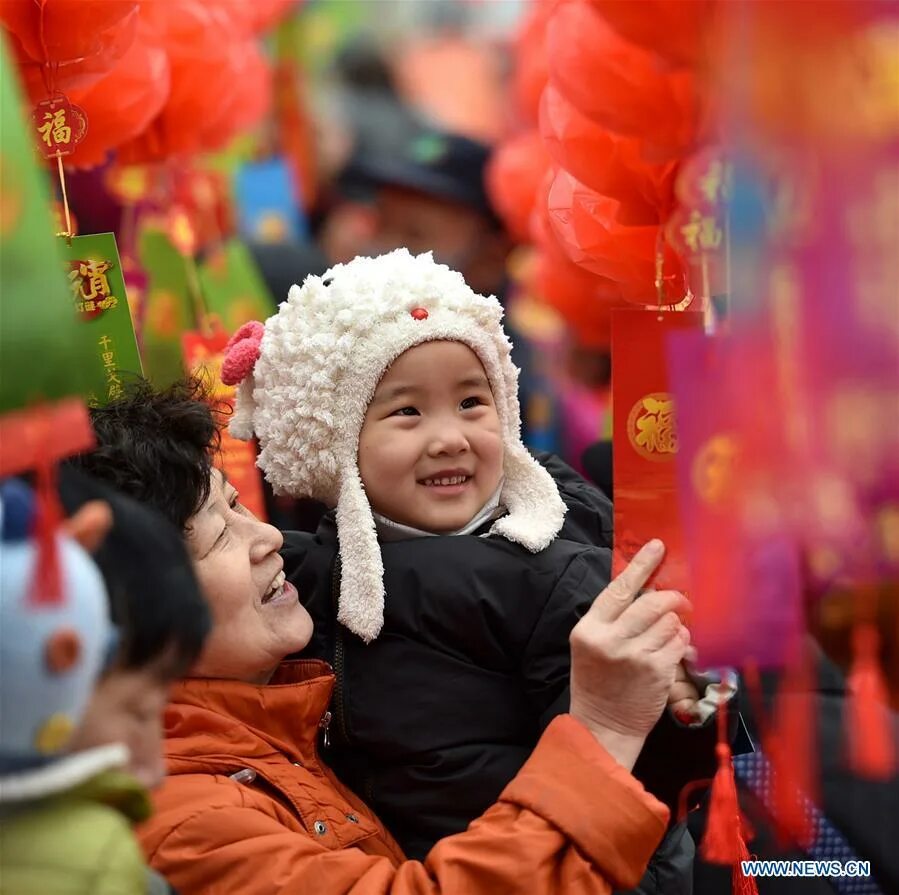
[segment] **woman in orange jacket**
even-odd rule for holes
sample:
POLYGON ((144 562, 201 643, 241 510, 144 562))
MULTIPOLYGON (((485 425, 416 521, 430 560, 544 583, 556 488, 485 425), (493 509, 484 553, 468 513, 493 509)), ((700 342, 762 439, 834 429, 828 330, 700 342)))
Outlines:
POLYGON ((161 395, 140 387, 123 400, 91 412, 100 447, 80 463, 159 509, 182 528, 214 617, 213 630, 191 677, 176 685, 166 714, 164 748, 169 775, 155 797, 155 814, 139 831, 150 862, 184 895, 345 895, 453 893, 460 895, 598 895, 636 884, 665 830, 668 812, 629 774, 647 734, 662 712, 679 663, 689 651, 689 636, 679 619, 689 604, 675 592, 652 592, 633 600, 661 559, 662 544, 652 541, 599 597, 572 633, 571 708, 549 725, 528 762, 492 806, 464 832, 440 841, 423 862, 407 861, 380 823, 319 761, 316 744, 327 733, 333 676, 327 663, 285 659, 303 648, 312 634, 311 620, 282 572, 280 531, 258 520, 240 504, 236 489, 210 466, 214 429, 209 411, 181 386, 161 395))

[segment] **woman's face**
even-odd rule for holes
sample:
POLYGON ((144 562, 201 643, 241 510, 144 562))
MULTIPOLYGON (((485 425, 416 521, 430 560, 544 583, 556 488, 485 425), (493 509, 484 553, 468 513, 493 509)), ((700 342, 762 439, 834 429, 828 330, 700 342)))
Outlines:
POLYGON ((283 542, 282 534, 275 528, 260 521, 241 504, 236 489, 217 471, 213 471, 209 498, 187 525, 187 542, 197 575, 211 608, 213 627, 192 674, 201 677, 236 679, 256 683, 265 683, 286 655, 300 650, 308 644, 312 633, 312 619, 299 601, 296 589, 283 578, 283 562, 278 552, 283 542))

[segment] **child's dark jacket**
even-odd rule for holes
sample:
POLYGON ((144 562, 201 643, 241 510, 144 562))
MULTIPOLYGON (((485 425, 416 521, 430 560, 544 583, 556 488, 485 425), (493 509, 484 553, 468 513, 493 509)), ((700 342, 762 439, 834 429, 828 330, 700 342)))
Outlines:
MULTIPOLYGON (((368 802, 411 857, 424 856, 437 839, 463 830, 492 803, 530 755, 541 731, 554 716, 568 710, 569 632, 610 578, 612 514, 610 501, 558 459, 545 454, 538 458, 552 473, 569 508, 563 529, 548 548, 534 555, 498 536, 469 535, 428 537, 382 544, 386 598, 384 627, 379 637, 367 646, 335 621, 340 568, 333 516, 326 516, 315 535, 288 532, 284 545, 285 570, 315 622, 314 636, 304 655, 325 659, 335 667, 337 682, 325 757, 345 782, 368 802)), ((652 792, 673 806, 683 783, 714 772, 714 730, 687 731, 665 716, 652 735, 635 772, 652 792)), ((661 886, 657 891, 680 892, 681 886, 661 886)))

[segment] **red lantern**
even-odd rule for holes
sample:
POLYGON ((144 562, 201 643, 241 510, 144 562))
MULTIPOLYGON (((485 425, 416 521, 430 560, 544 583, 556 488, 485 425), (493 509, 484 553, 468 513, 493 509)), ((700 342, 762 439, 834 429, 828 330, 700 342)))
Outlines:
POLYGON ((569 328, 576 334, 580 345, 605 348, 610 343, 611 312, 614 308, 627 305, 621 297, 620 289, 613 281, 593 275, 564 258, 560 258, 548 252, 541 251, 535 261, 532 284, 533 291, 562 316, 569 328))
POLYGON ((106 76, 87 90, 73 93, 72 98, 84 109, 89 121, 89 127, 85 138, 69 160, 72 167, 89 167, 103 163, 109 151, 141 133, 160 111, 168 98, 170 86, 170 69, 167 53, 148 33, 141 33, 130 49, 106 76))
POLYGON ((268 68, 254 42, 241 35, 236 20, 223 5, 199 0, 168 0, 147 6, 147 21, 163 36, 171 67, 171 90, 165 106, 142 134, 119 149, 119 158, 126 164, 140 164, 221 147, 239 130, 262 115, 270 98, 268 68))
POLYGON ((544 91, 540 111, 540 128, 548 149, 554 160, 583 183, 628 205, 628 223, 649 224, 664 219, 674 202, 673 186, 678 164, 671 162, 656 165, 642 159, 640 140, 621 136, 605 129, 581 113, 553 86, 549 85, 544 91))
POLYGON ((644 305, 677 303, 685 296, 687 289, 683 265, 675 251, 665 240, 660 225, 634 226, 623 225, 618 216, 621 203, 586 187, 564 171, 559 171, 554 178, 548 197, 549 224, 566 255, 575 263, 593 273, 613 280, 620 285, 623 299, 644 305), (659 295, 658 278, 662 287, 659 295))
POLYGON ((628 0, 590 0, 606 21, 625 39, 645 48, 674 63, 695 66, 705 58, 708 37, 713 27, 717 4, 716 0, 642 0, 638 3, 628 0))
POLYGON ((0 19, 14 38, 29 95, 36 100, 58 91, 87 86, 111 69, 130 47, 135 38, 140 4, 135 0, 5 0, 0 6, 0 19))
POLYGON ((672 70, 650 52, 623 39, 603 19, 598 10, 585 0, 560 4, 555 9, 547 28, 547 50, 551 81, 577 109, 603 126, 615 132, 645 139, 658 161, 675 158, 690 148, 697 139, 698 107, 695 75, 688 70, 672 70))
POLYGON ((514 46, 514 66, 512 90, 519 113, 528 124, 536 125, 541 94, 548 80, 548 66, 545 43, 547 22, 557 0, 544 0, 533 4, 531 11, 520 27, 514 46))
POLYGON ((493 207, 513 237, 520 242, 528 242, 530 237, 530 218, 536 202, 539 188, 551 163, 543 141, 538 132, 531 131, 508 140, 493 153, 486 172, 486 184, 493 207))

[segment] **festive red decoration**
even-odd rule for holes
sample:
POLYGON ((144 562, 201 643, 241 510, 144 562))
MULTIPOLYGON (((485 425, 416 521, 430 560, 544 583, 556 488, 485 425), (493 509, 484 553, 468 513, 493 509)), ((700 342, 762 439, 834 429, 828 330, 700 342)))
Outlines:
POLYGON ((547 52, 551 82, 582 112, 605 127, 620 133, 643 138, 652 149, 656 160, 675 158, 694 145, 697 139, 698 119, 696 76, 689 70, 667 70, 661 60, 648 51, 625 40, 606 23, 597 9, 585 0, 558 4, 549 21, 547 29, 547 52))
POLYGON ((732 865, 732 890, 735 895, 759 895, 754 878, 743 876, 740 863, 750 858, 746 840, 746 824, 739 806, 735 777, 727 731, 727 704, 720 704, 717 715, 718 739, 716 747, 718 766, 712 785, 709 801, 707 825, 701 847, 701 853, 704 859, 712 863, 732 865))
POLYGON ((540 134, 536 131, 529 131, 505 142, 492 155, 486 173, 486 182, 490 198, 494 208, 513 237, 522 242, 528 242, 530 233, 530 218, 536 202, 539 188, 550 166, 550 159, 540 134))
POLYGON ((892 736, 889 709, 889 696, 883 673, 878 661, 879 635, 877 628, 870 624, 860 624, 854 629, 852 638, 854 658, 849 678, 850 698, 848 704, 847 734, 849 739, 851 768, 860 775, 872 779, 888 780, 895 767, 895 747, 892 736))
POLYGON ((159 113, 168 98, 170 86, 170 67, 167 52, 148 29, 141 29, 140 36, 106 76, 86 90, 73 93, 73 99, 83 107, 90 123, 87 135, 69 160, 72 167, 90 167, 104 162, 110 150, 139 135, 159 113))
POLYGON ((652 224, 664 219, 674 202, 673 189, 677 165, 673 162, 655 164, 642 159, 640 141, 635 138, 621 136, 602 127, 579 111, 551 84, 544 89, 540 107, 540 131, 554 160, 584 184, 627 205, 630 224, 652 224))
POLYGON ((250 321, 238 329, 230 339, 225 347, 221 370, 221 381, 228 386, 237 386, 251 373, 261 351, 261 340, 264 333, 264 325, 258 321, 250 321))
POLYGON ((533 4, 530 12, 523 22, 517 35, 514 47, 515 64, 514 68, 512 90, 517 108, 522 118, 529 124, 536 125, 541 94, 548 81, 548 67, 545 44, 547 22, 555 4, 555 0, 543 0, 533 4))
POLYGON ((119 158, 126 164, 145 163, 222 147, 238 132, 256 122, 265 112, 271 99, 270 70, 254 39, 242 35, 240 25, 227 4, 200 0, 166 0, 165 3, 147 4, 141 11, 146 23, 160 34, 168 53, 171 69, 171 90, 167 101, 161 111, 140 136, 120 147, 119 158))
POLYGON ((87 117, 82 109, 63 94, 57 94, 52 97, 37 103, 32 114, 32 119, 37 139, 38 147, 46 159, 70 155, 84 138, 87 131, 87 117))
POLYGON ((679 64, 696 65, 704 59, 707 51, 706 42, 711 31, 717 6, 716 0, 642 0, 638 3, 628 0, 590 0, 606 20, 623 38, 649 50, 663 58, 679 64))
POLYGON ((417 307, 410 311, 410 315, 415 319, 421 321, 426 319, 430 316, 428 312, 425 308, 417 307))
POLYGON ((16 46, 30 97, 36 100, 60 90, 86 87, 107 72, 129 48, 135 39, 139 5, 136 0, 6 0, 0 6, 0 19, 16 40, 16 46))
POLYGON ((611 341, 611 311, 626 304, 620 296, 620 289, 613 281, 593 275, 562 257, 544 250, 535 259, 531 285, 531 289, 562 316, 580 346, 607 349, 611 341))
POLYGON ((573 262, 598 275, 610 278, 618 283, 626 300, 643 305, 660 304, 667 305, 679 302, 686 293, 685 273, 681 262, 674 250, 664 241, 659 225, 631 226, 622 224, 618 216, 621 203, 586 187, 564 171, 559 171, 553 180, 548 199, 549 219, 553 232, 567 255, 573 262), (661 283, 661 296, 656 282, 658 277, 661 283))

